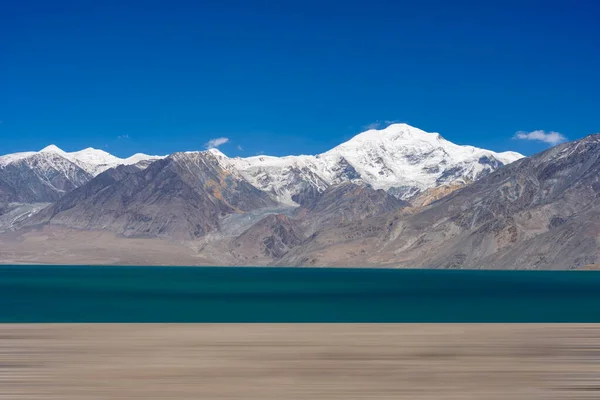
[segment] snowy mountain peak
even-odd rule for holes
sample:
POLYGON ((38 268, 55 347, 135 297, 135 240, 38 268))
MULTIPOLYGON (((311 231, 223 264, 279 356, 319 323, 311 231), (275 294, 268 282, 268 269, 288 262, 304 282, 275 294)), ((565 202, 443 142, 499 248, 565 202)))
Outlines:
MULTIPOLYGON (((445 139, 437 132, 430 133, 403 123, 401 124, 393 124, 381 130, 372 129, 357 135, 348 141, 323 154, 334 156, 342 155, 350 160, 360 158, 364 161, 370 157, 382 157, 383 162, 387 156, 391 164, 403 166, 404 161, 414 165, 427 159, 433 160, 437 157, 447 161, 462 162, 475 157, 490 156, 505 164, 515 161, 524 156, 514 152, 499 153, 470 146, 457 145, 445 139)), ((387 165, 393 169, 393 165, 387 165)))
POLYGON ((390 139, 405 138, 416 138, 421 137, 431 139, 435 139, 441 136, 437 133, 430 133, 404 123, 395 123, 387 126, 387 127, 380 129, 370 129, 355 136, 352 140, 371 140, 377 137, 390 139))
POLYGON ((361 145, 365 143, 377 143, 381 144, 399 142, 424 142, 436 146, 441 142, 447 142, 438 132, 427 132, 404 123, 394 123, 382 129, 370 129, 364 132, 358 134, 348 141, 339 146, 361 145))
POLYGON ((54 144, 52 144, 40 150, 40 153, 53 153, 62 155, 66 153, 54 144))
POLYGON ((457 145, 445 139, 438 133, 430 133, 404 123, 390 124, 385 129, 370 129, 324 153, 315 156, 257 157, 229 159, 228 162, 234 165, 254 185, 273 194, 282 202, 293 203, 305 193, 320 192, 330 185, 345 182, 364 182, 377 189, 384 189, 402 199, 406 199, 426 189, 456 181, 471 181, 524 156, 514 152, 499 153, 470 146, 457 145))
POLYGON ((76 162, 89 164, 94 165, 108 165, 121 164, 121 159, 110 154, 102 150, 95 149, 90 147, 76 152, 68 153, 66 156, 76 162))
POLYGON ((164 158, 163 156, 150 156, 145 154, 139 153, 124 159, 117 157, 103 150, 91 148, 87 148, 83 150, 71 153, 67 153, 67 157, 94 176, 108 169, 121 165, 131 165, 139 163, 143 161, 152 161, 164 158))
POLYGON ((227 157, 226 155, 219 150, 215 148, 210 148, 212 149, 205 150, 209 153, 217 157, 227 157))

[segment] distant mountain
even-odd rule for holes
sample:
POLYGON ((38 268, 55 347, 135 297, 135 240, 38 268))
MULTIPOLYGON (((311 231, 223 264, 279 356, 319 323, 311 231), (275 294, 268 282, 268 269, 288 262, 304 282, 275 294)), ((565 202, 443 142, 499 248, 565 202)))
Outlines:
POLYGON ((320 230, 311 239, 287 254, 277 262, 284 265, 383 265, 398 267, 455 268, 488 268, 511 269, 534 268, 555 269, 578 268, 600 262, 600 133, 574 142, 561 145, 531 157, 517 161, 459 189, 448 188, 449 194, 408 213, 402 210, 320 230))
POLYGON ((139 153, 125 159, 119 158, 101 150, 90 148, 75 152, 66 152, 54 145, 50 145, 37 152, 26 152, 10 154, 4 156, 0 156, 0 167, 20 161, 28 162, 31 158, 43 158, 43 156, 50 158, 63 158, 75 164, 92 176, 95 176, 108 169, 121 165, 131 165, 146 161, 152 161, 160 159, 165 157, 159 156, 151 156, 139 153))
POLYGON ((232 213, 237 213, 277 205, 268 195, 252 186, 237 172, 222 168, 212 151, 200 152, 176 153, 154 162, 144 169, 134 166, 120 166, 106 171, 61 198, 53 205, 43 210, 28 220, 26 225, 50 224, 79 229, 107 230, 127 236, 155 236, 188 239, 198 238, 218 229, 220 218, 232 213))
POLYGON ((600 262, 600 134, 557 146, 544 152, 509 165, 482 179, 442 199, 404 223, 402 228, 392 234, 398 237, 387 246, 407 254, 420 255, 419 265, 446 268, 463 266, 505 268, 574 268, 600 262), (409 237, 419 236, 419 243, 411 243, 409 237), (422 257, 424 251, 429 254, 422 257))
POLYGON ((54 244, 61 244, 53 232, 105 231, 114 234, 120 246, 127 247, 125 238, 162 238, 184 244, 192 259, 212 260, 219 265, 308 265, 461 268, 573 268, 600 263, 600 135, 593 135, 578 141, 567 143, 528 158, 512 152, 500 153, 450 143, 434 133, 427 133, 402 123, 384 129, 367 131, 328 152, 314 156, 229 158, 218 150, 175 153, 165 157, 136 156, 124 160, 94 149, 69 154, 52 147, 36 153, 23 153, 0 157, 0 230, 17 238, 23 232, 49 232, 54 244))
POLYGON ((262 156, 230 159, 221 154, 222 163, 236 167, 255 187, 270 193, 283 203, 301 205, 311 200, 311 195, 325 190, 328 186, 346 182, 363 182, 377 189, 383 189, 402 199, 407 199, 429 188, 455 182, 470 182, 488 174, 501 167, 522 158, 521 154, 513 152, 498 153, 469 146, 462 146, 451 143, 436 133, 429 133, 405 124, 393 124, 382 130, 368 130, 327 152, 314 156, 299 156, 277 157, 262 156))
MULTIPOLYGON (((315 156, 308 156, 229 158, 216 149, 210 150, 219 161, 223 169, 239 172, 250 184, 272 196, 278 202, 294 206, 310 204, 317 196, 331 186, 346 182, 367 184, 376 189, 382 189, 400 199, 408 199, 429 188, 452 183, 470 182, 522 157, 519 153, 510 152, 498 153, 469 146, 458 146, 444 139, 437 133, 428 133, 405 124, 393 124, 382 130, 368 130, 329 151, 315 156)), ((51 145, 38 152, 28 152, 11 154, 0 157, 0 200, 24 202, 52 202, 106 170, 122 165, 137 165, 143 168, 165 157, 137 154, 123 160, 104 151, 91 148, 69 153, 51 145)))
POLYGON ((52 144, 38 152, 25 152, 0 156, 0 202, 20 202, 25 203, 54 202, 65 194, 89 181, 93 177, 106 170, 121 165, 130 165, 159 159, 160 157, 138 154, 126 159, 117 158, 103 151, 89 148, 81 151, 70 153, 64 152, 52 144))
POLYGON ((66 193, 82 185, 91 179, 92 175, 73 162, 59 155, 52 153, 35 153, 22 157, 0 157, 0 202, 38 203, 43 202, 54 202, 66 193))

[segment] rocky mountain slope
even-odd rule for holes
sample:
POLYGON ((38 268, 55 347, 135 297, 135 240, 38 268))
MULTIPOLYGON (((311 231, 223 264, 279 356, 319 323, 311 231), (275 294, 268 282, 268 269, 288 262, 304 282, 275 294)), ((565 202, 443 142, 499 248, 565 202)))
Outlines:
POLYGON ((50 205, 50 203, 0 203, 0 232, 4 231, 8 231, 25 223, 31 217, 50 205))
POLYGON ((56 201, 63 195, 89 181, 93 176, 73 162, 59 155, 51 153, 36 153, 23 158, 17 158, 9 160, 0 158, 0 202, 14 202, 27 203, 50 202, 56 201))
POLYGON ((399 199, 381 189, 375 190, 370 185, 350 183, 342 183, 328 188, 311 203, 297 209, 295 216, 303 221, 303 225, 307 233, 312 235, 316 232, 327 229, 328 227, 342 225, 399 210, 410 205, 408 202, 399 199))
POLYGON ((137 166, 120 166, 106 171, 63 197, 28 220, 24 226, 31 226, 48 224, 80 229, 96 229, 107 230, 127 236, 169 237, 175 239, 191 239, 203 236, 218 229, 220 218, 228 214, 277 205, 267 194, 255 188, 236 172, 223 169, 211 151, 203 152, 178 153, 154 162, 147 168, 141 169, 137 166))
MULTIPOLYGON (((483 161, 477 150, 462 160, 463 175, 446 183, 449 171, 423 172, 423 181, 433 185, 407 201, 400 199, 391 187, 385 187, 385 175, 377 185, 365 182, 365 164, 352 165, 356 158, 348 157, 334 179, 309 165, 285 167, 287 158, 278 159, 278 175, 271 175, 269 168, 247 169, 239 166, 249 160, 227 158, 219 150, 179 153, 151 162, 122 165, 107 170, 65 194, 47 206, 0 201, 0 226, 8 226, 14 239, 26 231, 31 244, 37 229, 53 235, 59 230, 107 231, 117 235, 110 243, 132 237, 165 238, 187 247, 191 256, 220 265, 270 265, 371 266, 417 268, 517 268, 554 269, 577 268, 600 263, 600 138, 599 134, 552 148, 544 152, 501 166, 489 160, 504 161, 492 154, 483 161), (278 202, 282 195, 300 206, 278 202), (284 176, 295 179, 282 186, 284 176), (465 162, 477 158, 477 163, 465 162)), ((443 166, 444 154, 435 150, 428 156, 422 156, 417 164, 423 165, 424 160, 434 160, 443 166)), ((73 162, 66 160, 75 171, 90 175, 73 162)), ((397 159, 407 160, 408 155, 396 154, 397 159)))
MULTIPOLYGON (((469 266, 481 266, 501 268, 515 268, 528 265, 533 268, 573 268, 595 263, 599 258, 600 218, 600 135, 593 135, 577 141, 561 145, 537 155, 510 165, 483 179, 454 193, 413 218, 407 228, 420 230, 419 236, 423 241, 433 243, 443 237, 443 251, 425 258, 428 265, 442 267, 469 266), (425 230, 419 227, 429 223, 432 228, 425 230)), ((408 232, 404 230, 390 246, 401 248, 409 244, 402 239, 408 232)), ((421 246, 412 244, 405 249, 410 252, 418 251, 421 246)))
MULTIPOLYGON (((303 207, 296 208, 293 213, 268 215, 252 225, 235 238, 225 238, 224 243, 230 243, 224 246, 223 241, 217 241, 208 245, 208 250, 225 247, 235 258, 235 262, 249 263, 262 265, 276 262, 291 253, 298 252, 302 253, 304 248, 309 247, 321 233, 332 231, 353 222, 365 220, 400 210, 409 205, 404 201, 400 200, 380 189, 376 190, 366 184, 343 183, 328 188, 322 193, 310 204, 303 207)), ((336 237, 330 244, 343 239, 343 237, 336 237)))
POLYGON ((266 217, 254 225, 232 241, 230 247, 231 252, 239 262, 247 264, 247 263, 268 262, 282 257, 291 249, 302 244, 307 239, 299 221, 291 218, 283 214, 274 214, 266 217))
POLYGON ((67 153, 52 144, 38 152, 27 152, 11 154, 0 156, 0 202, 18 202, 25 203, 54 202, 65 194, 80 186, 107 169, 122 165, 142 164, 159 159, 160 157, 138 154, 126 159, 117 158, 103 151, 90 148, 77 152, 67 153))
POLYGON ((577 268, 596 263, 600 260, 600 135, 593 135, 577 141, 561 145, 534 156, 513 163, 432 203, 419 211, 407 214, 402 210, 319 231, 304 246, 286 254, 278 263, 285 265, 313 264, 318 265, 381 265, 406 267, 453 268, 577 268))

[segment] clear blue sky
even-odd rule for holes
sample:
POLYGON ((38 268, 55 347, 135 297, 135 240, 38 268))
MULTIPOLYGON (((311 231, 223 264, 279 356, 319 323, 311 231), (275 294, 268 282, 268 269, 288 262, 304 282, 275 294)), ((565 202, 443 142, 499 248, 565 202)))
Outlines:
POLYGON ((262 152, 275 155, 323 152, 379 121, 402 121, 429 131, 437 131, 451 141, 499 150, 513 149, 530 155, 549 146, 542 142, 511 139, 517 131, 557 131, 572 140, 600 130, 600 1, 512 1, 366 1, 264 1, 256 0, 152 1, 72 0, 32 1, 24 0, 0 3, 0 153, 39 149, 52 142, 68 151, 93 146, 124 157, 138 151, 155 154, 200 149, 211 138, 226 137, 231 141, 220 148, 225 154, 248 156, 262 152))

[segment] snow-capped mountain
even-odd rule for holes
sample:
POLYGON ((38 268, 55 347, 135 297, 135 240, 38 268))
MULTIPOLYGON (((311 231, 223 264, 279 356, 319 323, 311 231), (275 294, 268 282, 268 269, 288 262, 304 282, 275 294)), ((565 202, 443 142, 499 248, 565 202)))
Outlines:
MULTIPOLYGON (((382 130, 369 130, 322 154, 279 157, 261 156, 245 158, 230 158, 216 149, 208 150, 219 162, 224 169, 241 176, 255 187, 268 193, 279 202, 291 205, 303 205, 311 203, 321 193, 332 185, 348 182, 368 184, 375 189, 384 189, 400 199, 405 200, 429 188, 453 182, 466 182, 475 180, 524 156, 514 152, 499 153, 470 146, 457 145, 446 140, 437 133, 429 133, 405 124, 393 124, 382 130)), ((108 169, 121 165, 136 165, 143 169, 154 161, 165 157, 138 154, 124 159, 116 157, 104 151, 91 148, 69 153, 51 145, 38 152, 28 152, 12 154, 0 157, 0 198, 17 198, 21 202, 42 201, 54 201, 67 191, 79 186, 108 169), (31 193, 24 197, 16 195, 22 186, 29 187, 31 193)))
POLYGON ((22 154, 0 157, 0 203, 9 203, 13 202, 26 203, 52 202, 60 198, 63 194, 76 188, 89 181, 93 176, 71 161, 57 154, 31 153, 26 156, 22 154))
POLYGON ((77 189, 70 192, 25 223, 35 225, 47 223, 81 229, 98 229, 110 231, 127 236, 135 235, 160 236, 181 239, 194 239, 219 230, 220 219, 226 215, 278 206, 268 194, 254 187, 235 171, 225 170, 210 151, 175 153, 143 169, 124 165, 109 170, 77 189))
POLYGON ((137 164, 141 162, 154 160, 160 157, 137 154, 126 159, 121 159, 103 151, 90 148, 75 152, 65 152, 52 144, 38 152, 23 152, 0 156, 0 202, 22 202, 26 203, 45 202, 53 202, 66 193, 82 185, 95 176, 108 169, 120 165, 128 165, 137 164))
POLYGON ((39 154, 48 155, 50 159, 54 154, 74 163, 93 176, 95 176, 108 169, 121 165, 132 165, 142 161, 149 161, 164 158, 160 156, 151 156, 139 153, 125 159, 119 158, 101 150, 90 148, 74 152, 66 152, 54 145, 50 145, 37 152, 25 152, 6 155, 0 157, 0 167, 18 160, 28 159, 39 154))
POLYGON ((321 192, 330 185, 345 182, 363 182, 369 184, 376 189, 384 189, 402 199, 407 199, 426 189, 452 182, 463 182, 475 180, 505 165, 522 158, 521 154, 514 152, 499 153, 470 146, 457 145, 446 140, 437 133, 429 133, 406 124, 393 124, 382 130, 372 129, 359 134, 350 140, 324 153, 314 156, 294 156, 280 157, 260 156, 245 158, 228 158, 222 153, 215 151, 222 162, 236 168, 255 186, 270 193, 283 203, 302 203, 304 198, 312 193, 321 192))

